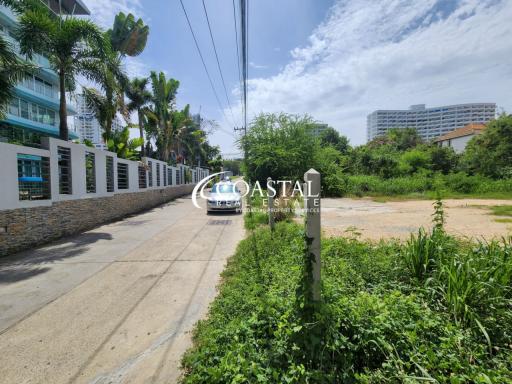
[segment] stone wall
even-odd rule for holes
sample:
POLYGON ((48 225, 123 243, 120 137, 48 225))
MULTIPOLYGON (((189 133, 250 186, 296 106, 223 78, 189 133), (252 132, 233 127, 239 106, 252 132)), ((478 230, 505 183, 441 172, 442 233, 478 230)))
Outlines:
POLYGON ((0 256, 2 256, 52 241, 61 237, 76 234, 83 231, 91 229, 97 226, 159 205, 178 197, 191 193, 193 189, 194 184, 188 184, 138 192, 117 194, 113 196, 55 202, 50 206, 4 210, 0 212, 0 256))

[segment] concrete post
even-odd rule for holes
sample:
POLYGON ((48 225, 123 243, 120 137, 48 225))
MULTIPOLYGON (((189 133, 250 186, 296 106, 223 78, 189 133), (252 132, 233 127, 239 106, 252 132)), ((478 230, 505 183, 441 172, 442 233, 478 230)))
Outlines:
POLYGON ((268 185, 270 185, 272 181, 272 180, 269 176, 267 179, 267 187, 268 205, 268 209, 269 225, 271 230, 274 231, 275 225, 273 211, 273 204, 274 198, 270 194, 268 189, 268 185))
POLYGON ((304 178, 306 189, 304 193, 304 203, 306 218, 306 235, 308 239, 308 253, 311 261, 312 285, 312 297, 313 301, 321 301, 321 258, 320 254, 321 246, 321 242, 320 238, 321 234, 320 203, 320 173, 313 169, 311 169, 304 174, 304 178))

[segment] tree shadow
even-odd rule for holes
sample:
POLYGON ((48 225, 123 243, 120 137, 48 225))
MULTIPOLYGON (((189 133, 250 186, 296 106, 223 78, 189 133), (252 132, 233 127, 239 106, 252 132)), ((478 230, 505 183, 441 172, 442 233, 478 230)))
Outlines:
POLYGON ((30 278, 49 271, 51 267, 46 265, 56 262, 75 257, 83 254, 91 248, 89 246, 101 240, 113 240, 111 233, 95 232, 86 232, 75 236, 64 238, 52 243, 33 249, 14 254, 0 259, 0 285, 7 284, 30 278))

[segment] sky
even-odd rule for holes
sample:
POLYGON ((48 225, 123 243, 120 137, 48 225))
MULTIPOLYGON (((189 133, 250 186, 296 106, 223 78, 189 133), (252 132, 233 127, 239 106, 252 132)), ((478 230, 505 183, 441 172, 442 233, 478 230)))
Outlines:
MULTIPOLYGON (((377 109, 405 109, 414 104, 433 106, 471 102, 496 102, 499 108, 511 113, 512 65, 512 0, 251 0, 249 4, 249 119, 262 112, 283 112, 295 114, 308 114, 318 121, 327 123, 349 138, 353 146, 366 142, 366 115, 377 109)), ((227 90, 226 97, 217 66, 205 16, 202 0, 183 0, 187 12, 220 101, 220 106, 210 85, 189 29, 179 0, 85 0, 95 21, 105 28, 109 27, 118 11, 130 12, 144 20, 151 27, 147 48, 139 57, 127 59, 126 68, 130 75, 147 76, 151 70, 164 71, 168 77, 179 79, 178 107, 190 104, 192 113, 200 112, 203 118, 215 121, 218 127, 209 137, 211 143, 220 146, 225 157, 233 157, 239 154, 233 127, 241 125, 241 112, 232 0, 204 0, 211 26, 227 90)))

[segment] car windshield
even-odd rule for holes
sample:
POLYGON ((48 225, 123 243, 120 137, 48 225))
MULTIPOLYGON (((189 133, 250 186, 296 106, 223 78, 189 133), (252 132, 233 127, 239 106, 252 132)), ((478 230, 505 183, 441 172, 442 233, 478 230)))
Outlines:
POLYGON ((230 184, 215 184, 212 188, 212 193, 237 193, 238 191, 236 187, 234 185, 230 184))

